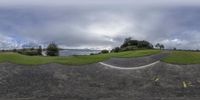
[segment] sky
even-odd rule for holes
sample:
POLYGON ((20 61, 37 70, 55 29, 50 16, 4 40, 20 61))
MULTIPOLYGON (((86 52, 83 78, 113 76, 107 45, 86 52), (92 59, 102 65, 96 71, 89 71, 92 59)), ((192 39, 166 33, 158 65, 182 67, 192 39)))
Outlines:
POLYGON ((54 42, 62 48, 93 49, 109 49, 121 45, 126 37, 130 37, 137 40, 147 40, 153 44, 160 43, 164 44, 166 48, 170 49, 175 47, 178 49, 200 49, 200 2, 196 0, 132 0, 63 0, 0 0, 0 49, 9 49, 29 47, 37 47, 41 44, 45 48, 49 43, 54 42))

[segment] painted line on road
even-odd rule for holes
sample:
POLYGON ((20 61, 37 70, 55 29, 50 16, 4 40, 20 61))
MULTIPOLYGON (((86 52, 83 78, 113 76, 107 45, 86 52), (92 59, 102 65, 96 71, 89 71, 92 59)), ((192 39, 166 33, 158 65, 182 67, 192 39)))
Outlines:
POLYGON ((121 70, 132 70, 143 69, 154 65, 159 63, 161 61, 155 61, 157 62, 153 62, 153 63, 141 66, 133 67, 128 67, 130 68, 125 67, 121 67, 108 64, 102 62, 98 62, 102 65, 110 68, 121 70))

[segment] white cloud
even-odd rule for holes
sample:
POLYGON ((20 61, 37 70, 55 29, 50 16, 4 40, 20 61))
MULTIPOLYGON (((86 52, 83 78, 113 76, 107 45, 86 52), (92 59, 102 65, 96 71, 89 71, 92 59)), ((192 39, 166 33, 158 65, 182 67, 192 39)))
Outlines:
POLYGON ((124 1, 108 0, 110 1, 100 0, 93 0, 95 1, 88 0, 84 0, 85 2, 81 0, 72 1, 64 0, 56 0, 52 1, 42 0, 12 0, 12 2, 9 0, 0 1, 0 31, 3 33, 0 33, 1 44, 0 44, 2 48, 21 47, 25 44, 32 44, 30 43, 47 45, 48 43, 53 41, 57 43, 61 46, 67 48, 110 48, 115 46, 119 46, 123 41, 123 39, 130 36, 134 39, 143 40, 147 40, 155 44, 155 43, 160 42, 166 45, 166 48, 171 48, 175 46, 181 48, 198 48, 199 38, 200 37, 199 33, 200 31, 198 22, 199 18, 199 10, 200 8, 192 6, 193 2, 191 1, 188 3, 188 1, 178 0, 163 1, 158 0, 150 1, 138 1, 130 0, 126 2, 124 1), (174 7, 168 5, 173 2, 182 2, 180 3, 173 3, 174 7), (14 34, 19 37, 10 36, 14 34), (190 6, 180 6, 186 4, 190 6), (87 2, 91 4, 86 6, 87 2), (18 9, 12 8, 14 7, 18 9))
POLYGON ((0 3, 3 6, 23 6, 31 6, 29 5, 38 6, 65 6, 78 5, 76 6, 84 5, 86 6, 91 5, 89 6, 98 5, 114 5, 112 4, 119 5, 125 5, 140 6, 154 6, 173 5, 199 5, 200 1, 198 0, 139 0, 141 1, 135 0, 1 0, 0 3))
POLYGON ((8 49, 15 48, 19 46, 17 42, 12 38, 7 36, 5 36, 1 34, 0 35, 0 41, 1 39, 0 44, 0 48, 3 49, 8 49))
MULTIPOLYGON (((116 15, 112 14, 112 15, 107 13, 107 14, 100 15, 97 17, 93 19, 93 23, 89 24, 86 29, 82 29, 86 32, 93 34, 97 36, 99 36, 103 38, 104 37, 114 37, 119 35, 120 34, 125 33, 130 30, 131 27, 132 29, 132 23, 134 22, 129 22, 129 18, 125 17, 124 17, 121 15, 116 15)), ((93 16, 95 16, 94 14, 93 16)))
MULTIPOLYGON (((189 41, 185 40, 180 40, 182 39, 173 38, 175 39, 166 39, 160 42, 160 43, 164 44, 167 48, 171 49, 175 48, 180 49, 186 49, 186 47, 188 47, 189 41)), ((188 48, 188 49, 189 49, 190 48, 188 48)))

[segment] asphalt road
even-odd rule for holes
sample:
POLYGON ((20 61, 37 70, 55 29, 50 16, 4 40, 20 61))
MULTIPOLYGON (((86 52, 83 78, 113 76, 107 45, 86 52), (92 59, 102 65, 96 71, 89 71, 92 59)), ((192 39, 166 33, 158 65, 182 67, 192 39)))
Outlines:
POLYGON ((0 100, 200 100, 200 65, 174 65, 160 62, 156 64, 142 69, 134 70, 118 70, 106 67, 98 63, 89 65, 79 66, 68 66, 57 64, 50 64, 35 66, 27 66, 8 63, 4 63, 0 64, 0 100))
POLYGON ((152 55, 144 57, 132 58, 112 58, 108 60, 103 62, 103 63, 115 66, 130 67, 135 67, 142 66, 153 63, 162 59, 163 58, 164 58, 169 55, 169 52, 165 51, 167 52, 164 52, 160 54, 152 55))

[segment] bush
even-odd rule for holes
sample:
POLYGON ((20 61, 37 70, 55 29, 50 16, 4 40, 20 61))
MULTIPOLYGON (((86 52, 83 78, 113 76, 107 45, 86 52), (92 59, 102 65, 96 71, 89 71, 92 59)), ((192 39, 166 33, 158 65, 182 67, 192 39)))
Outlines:
POLYGON ((97 55, 101 53, 99 53, 90 53, 90 55, 97 55))
POLYGON ((113 52, 119 52, 120 50, 120 48, 119 47, 115 47, 115 48, 110 51, 113 52))
POLYGON ((50 56, 58 56, 59 54, 59 50, 58 46, 54 43, 50 43, 47 48, 47 55, 50 56))
POLYGON ((38 53, 38 55, 42 55, 42 47, 40 45, 37 51, 38 53))
POLYGON ((17 52, 17 49, 13 49, 13 52, 17 52))
POLYGON ((147 41, 143 40, 144 41, 139 41, 138 44, 138 46, 136 47, 140 48, 153 49, 153 45, 147 41))
POLYGON ((121 51, 126 51, 137 50, 139 48, 136 46, 128 46, 124 48, 121 48, 121 51))
POLYGON ((38 52, 35 50, 27 50, 23 51, 18 51, 18 53, 25 55, 34 56, 38 55, 38 52))
POLYGON ((109 53, 109 51, 107 50, 102 50, 101 53, 104 54, 109 53))
POLYGON ((30 49, 31 51, 35 50, 33 47, 30 49))
POLYGON ((136 40, 132 40, 130 36, 128 39, 127 37, 124 41, 124 42, 120 47, 121 49, 125 49, 125 51, 131 49, 129 50, 133 50, 128 46, 134 46, 138 48, 151 49, 153 49, 153 45, 149 42, 144 40, 142 41, 136 40))

